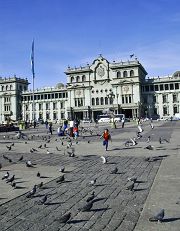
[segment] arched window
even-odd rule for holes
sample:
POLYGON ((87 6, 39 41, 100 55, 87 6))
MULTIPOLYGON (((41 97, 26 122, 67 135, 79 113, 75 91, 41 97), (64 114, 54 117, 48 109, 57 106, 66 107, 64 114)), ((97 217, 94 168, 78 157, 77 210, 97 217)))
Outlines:
POLYGON ((99 105, 99 98, 96 98, 96 105, 99 105))
POLYGON ((130 72, 130 77, 134 76, 134 71, 132 69, 130 72))
POLYGON ((108 105, 108 97, 105 97, 105 105, 108 105))
POLYGON ((100 99, 100 104, 103 105, 104 105, 104 98, 102 96, 100 99))
POLYGON ((79 82, 80 81, 80 77, 78 75, 76 78, 76 82, 79 82))
POLYGON ((2 91, 4 91, 4 86, 2 86, 2 91))
POLYGON ((95 105, 95 100, 96 99, 92 98, 92 105, 95 105))
POLYGON ((12 85, 10 85, 10 90, 12 90, 12 85))
POLYGON ((86 81, 86 76, 84 74, 82 77, 82 82, 86 81))
POLYGON ((22 90, 22 86, 20 84, 19 88, 21 92, 22 90))
POLYGON ((73 83, 74 81, 74 77, 71 77, 70 82, 73 83))
POLYGON ((8 85, 6 85, 6 92, 8 89, 8 85))
POLYGON ((121 76, 121 72, 119 70, 117 73, 117 78, 120 78, 121 76))
POLYGON ((112 97, 108 98, 110 99, 110 104, 113 104, 113 98, 112 97))
POLYGON ((127 71, 124 71, 123 73, 123 77, 127 77, 127 71))

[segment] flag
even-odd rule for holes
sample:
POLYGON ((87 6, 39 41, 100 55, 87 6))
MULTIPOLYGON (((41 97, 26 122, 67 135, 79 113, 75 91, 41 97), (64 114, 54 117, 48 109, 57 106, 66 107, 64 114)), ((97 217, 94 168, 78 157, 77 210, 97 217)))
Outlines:
POLYGON ((31 71, 32 69, 33 79, 35 75, 34 68, 34 39, 32 43, 31 57, 31 71))

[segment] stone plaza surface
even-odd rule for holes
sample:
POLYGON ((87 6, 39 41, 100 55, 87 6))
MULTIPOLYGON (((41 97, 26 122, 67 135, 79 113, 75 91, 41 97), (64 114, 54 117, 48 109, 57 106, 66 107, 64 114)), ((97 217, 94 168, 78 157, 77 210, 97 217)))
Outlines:
POLYGON ((179 205, 175 203, 180 199, 178 193, 180 189, 179 182, 179 164, 180 160, 179 155, 179 122, 156 122, 153 130, 149 127, 149 122, 144 123, 144 128, 143 137, 138 141, 138 145, 133 147, 125 147, 124 142, 135 135, 137 130, 137 125, 130 123, 126 123, 124 129, 120 128, 120 124, 115 130, 110 129, 112 137, 112 143, 110 142, 108 152, 105 151, 100 136, 105 126, 100 125, 96 127, 93 125, 90 126, 93 132, 92 137, 86 124, 85 129, 87 130, 82 133, 77 142, 73 140, 73 145, 67 149, 68 139, 60 139, 56 134, 56 128, 50 139, 46 129, 42 126, 36 129, 31 129, 23 132, 28 136, 26 140, 22 139, 18 140, 14 138, 15 133, 0 133, 1 150, 0 161, 3 167, 0 171, 1 179, 8 169, 11 174, 15 174, 17 189, 13 189, 10 185, 1 180, 0 189, 0 230, 18 231, 25 230, 70 230, 74 231, 79 230, 104 230, 111 231, 116 230, 129 231, 134 230, 139 231, 148 230, 168 230, 179 231, 180 219, 179 205), (162 224, 152 223, 148 221, 149 217, 158 212, 161 207, 165 209, 165 220, 162 224), (77 210, 86 204, 86 199, 94 190, 96 196, 92 209, 88 212, 81 212, 77 210), (42 181, 45 185, 38 190, 33 198, 26 198, 26 193, 32 188, 34 184, 38 184, 42 181), (125 189, 129 183, 127 177, 136 176, 138 180, 135 186, 135 190, 131 192, 125 189), (56 220, 63 214, 71 211, 71 220, 65 224, 61 224, 56 220), (56 179, 63 174, 58 171, 61 166, 65 166, 65 182, 61 183, 56 183, 56 179), (145 158, 150 156, 164 156, 161 160, 150 162, 145 161, 145 158), (170 141, 170 143, 159 144, 158 140, 161 135, 170 141), (43 205, 39 205, 37 201, 47 194, 47 202, 43 205), (26 160, 30 160, 35 164, 33 168, 28 168, 24 165, 26 160), (108 161, 107 164, 102 164, 100 157, 101 155, 106 156, 108 161), (75 150, 75 157, 69 157, 67 152, 71 152, 72 146, 75 150), (143 148, 150 144, 156 147, 152 151, 143 148), (119 169, 117 174, 110 174, 115 166, 119 169), (3 159, 3 154, 12 159, 11 163, 3 159), (89 182, 97 178, 95 186, 90 186, 89 182), (6 145, 10 145, 13 142, 12 150, 7 150, 6 145), (148 135, 152 137, 150 143, 146 143, 148 135), (32 147, 38 150, 32 153, 29 151, 32 147), (42 177, 38 178, 36 175, 39 170, 42 177), (23 161, 17 161, 23 155, 23 161), (37 148, 41 143, 43 148, 37 148))

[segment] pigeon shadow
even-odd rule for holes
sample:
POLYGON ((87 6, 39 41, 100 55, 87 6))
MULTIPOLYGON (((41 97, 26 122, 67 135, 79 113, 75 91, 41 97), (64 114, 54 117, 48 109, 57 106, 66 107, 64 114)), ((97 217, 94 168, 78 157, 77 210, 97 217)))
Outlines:
POLYGON ((62 173, 71 173, 71 171, 65 171, 62 173))
POLYGON ((108 184, 95 184, 94 186, 96 187, 105 186, 108 184))
POLYGON ((136 192, 140 191, 144 191, 148 189, 146 188, 141 188, 139 189, 134 189, 135 192, 138 191, 136 192))
POLYGON ((50 177, 44 176, 40 176, 40 178, 44 179, 48 178, 52 178, 50 177))
POLYGON ((56 187, 49 186, 51 187, 46 186, 43 186, 39 188, 43 190, 44 189, 52 189, 56 187))
POLYGON ((156 150, 166 150, 166 148, 156 148, 156 150))
POLYGON ((62 202, 47 202, 46 205, 58 205, 64 203, 62 202))
POLYGON ((16 186, 15 189, 24 189, 28 187, 22 186, 16 186))
POLYGON ((93 199, 93 203, 103 200, 104 200, 108 199, 105 197, 103 198, 99 198, 93 199))
POLYGON ((116 164, 118 163, 112 162, 108 162, 105 164, 116 164))
POLYGON ((81 219, 83 220, 73 220, 66 222, 69 224, 77 224, 83 222, 87 222, 89 220, 85 220, 81 219))
POLYGON ((122 148, 122 150, 133 149, 141 149, 143 147, 136 147, 130 146, 132 147, 126 147, 122 148))
POLYGON ((9 199, 7 198, 0 198, 0 200, 9 199))
POLYGON ((136 183, 146 183, 148 181, 136 180, 135 184, 136 183))
POLYGON ((90 211, 96 212, 105 211, 109 210, 111 208, 100 208, 98 209, 91 209, 90 211))
POLYGON ((174 222, 172 221, 180 220, 180 217, 175 217, 177 218, 166 218, 162 220, 163 223, 174 222))
MULTIPOLYGON (((24 183, 25 182, 29 182, 27 181, 17 181, 16 184, 24 183)), ((15 178, 15 180, 16 180, 16 179, 15 178)))

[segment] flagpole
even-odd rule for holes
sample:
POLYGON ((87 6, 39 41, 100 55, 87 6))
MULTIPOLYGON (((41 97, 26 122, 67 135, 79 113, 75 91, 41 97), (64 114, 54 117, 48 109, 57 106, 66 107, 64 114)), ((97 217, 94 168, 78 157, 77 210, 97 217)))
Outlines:
POLYGON ((32 46, 31 61, 32 74, 33 82, 33 92, 32 97, 33 95, 33 101, 32 105, 33 109, 32 107, 33 111, 32 109, 33 113, 32 118, 33 122, 35 122, 35 106, 34 91, 34 81, 35 77, 34 64, 34 41, 33 39, 32 46))

